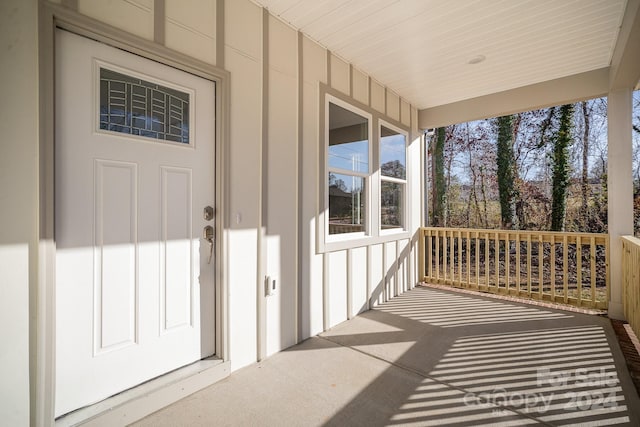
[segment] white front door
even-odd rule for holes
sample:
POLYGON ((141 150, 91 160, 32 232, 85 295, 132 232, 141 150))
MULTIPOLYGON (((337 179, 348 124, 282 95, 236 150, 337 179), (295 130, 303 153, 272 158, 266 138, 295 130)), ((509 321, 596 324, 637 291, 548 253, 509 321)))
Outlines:
POLYGON ((155 377, 215 353, 214 326, 214 259, 209 260, 210 244, 203 237, 203 229, 215 223, 205 212, 205 207, 214 205, 215 83, 179 70, 65 31, 56 30, 56 49, 55 233, 56 241, 56 377, 55 412, 57 416, 96 402, 155 377))

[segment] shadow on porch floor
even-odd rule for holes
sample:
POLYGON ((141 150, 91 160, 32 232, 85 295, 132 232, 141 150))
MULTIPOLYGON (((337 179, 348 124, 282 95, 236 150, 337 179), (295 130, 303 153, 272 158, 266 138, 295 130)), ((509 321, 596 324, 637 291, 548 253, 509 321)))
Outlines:
POLYGON ((640 425, 640 401, 630 378, 609 319, 440 290, 418 287, 329 331, 235 373, 228 378, 140 421, 136 426, 261 425, 269 426, 294 425, 376 426, 389 425, 500 425, 640 425))

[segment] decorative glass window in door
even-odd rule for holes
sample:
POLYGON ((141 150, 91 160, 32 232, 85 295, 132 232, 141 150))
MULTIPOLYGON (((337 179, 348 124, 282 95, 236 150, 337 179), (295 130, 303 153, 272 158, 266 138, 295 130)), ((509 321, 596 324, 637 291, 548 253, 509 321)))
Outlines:
POLYGON ((99 129, 185 144, 190 144, 189 120, 190 116, 190 94, 179 90, 101 67, 100 72, 100 114, 99 129))

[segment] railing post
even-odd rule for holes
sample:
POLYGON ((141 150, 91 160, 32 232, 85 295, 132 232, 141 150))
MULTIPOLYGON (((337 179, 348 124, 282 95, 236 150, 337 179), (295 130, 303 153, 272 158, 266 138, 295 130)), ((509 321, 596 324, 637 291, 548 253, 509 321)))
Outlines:
POLYGON ((624 315, 632 328, 636 335, 640 334, 640 239, 629 236, 622 236, 622 258, 621 262, 622 270, 622 294, 624 315))
POLYGON ((418 261, 419 281, 426 281, 425 260, 425 238, 426 230, 423 228, 419 228, 418 249, 418 257, 419 257, 418 261))

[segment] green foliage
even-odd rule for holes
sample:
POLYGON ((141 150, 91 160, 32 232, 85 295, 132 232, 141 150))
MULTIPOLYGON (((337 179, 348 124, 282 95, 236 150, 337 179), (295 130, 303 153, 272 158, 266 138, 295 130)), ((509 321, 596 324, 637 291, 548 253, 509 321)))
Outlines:
POLYGON ((498 131, 497 144, 497 175, 500 205, 502 227, 509 229, 513 228, 515 213, 515 206, 514 202, 515 190, 514 186, 515 184, 513 142, 513 117, 510 115, 497 118, 498 131))
POLYGON ((559 108, 559 127, 553 137, 553 153, 552 198, 551 227, 551 231, 564 231, 566 215, 566 201, 570 175, 569 156, 568 149, 572 141, 571 130, 572 126, 574 105, 568 104, 559 108))
POLYGON ((434 184, 433 193, 433 205, 432 209, 433 223, 434 226, 443 226, 445 223, 444 212, 445 214, 446 194, 446 186, 444 164, 445 128, 441 127, 436 130, 436 136, 432 150, 433 162, 433 180, 434 184))

